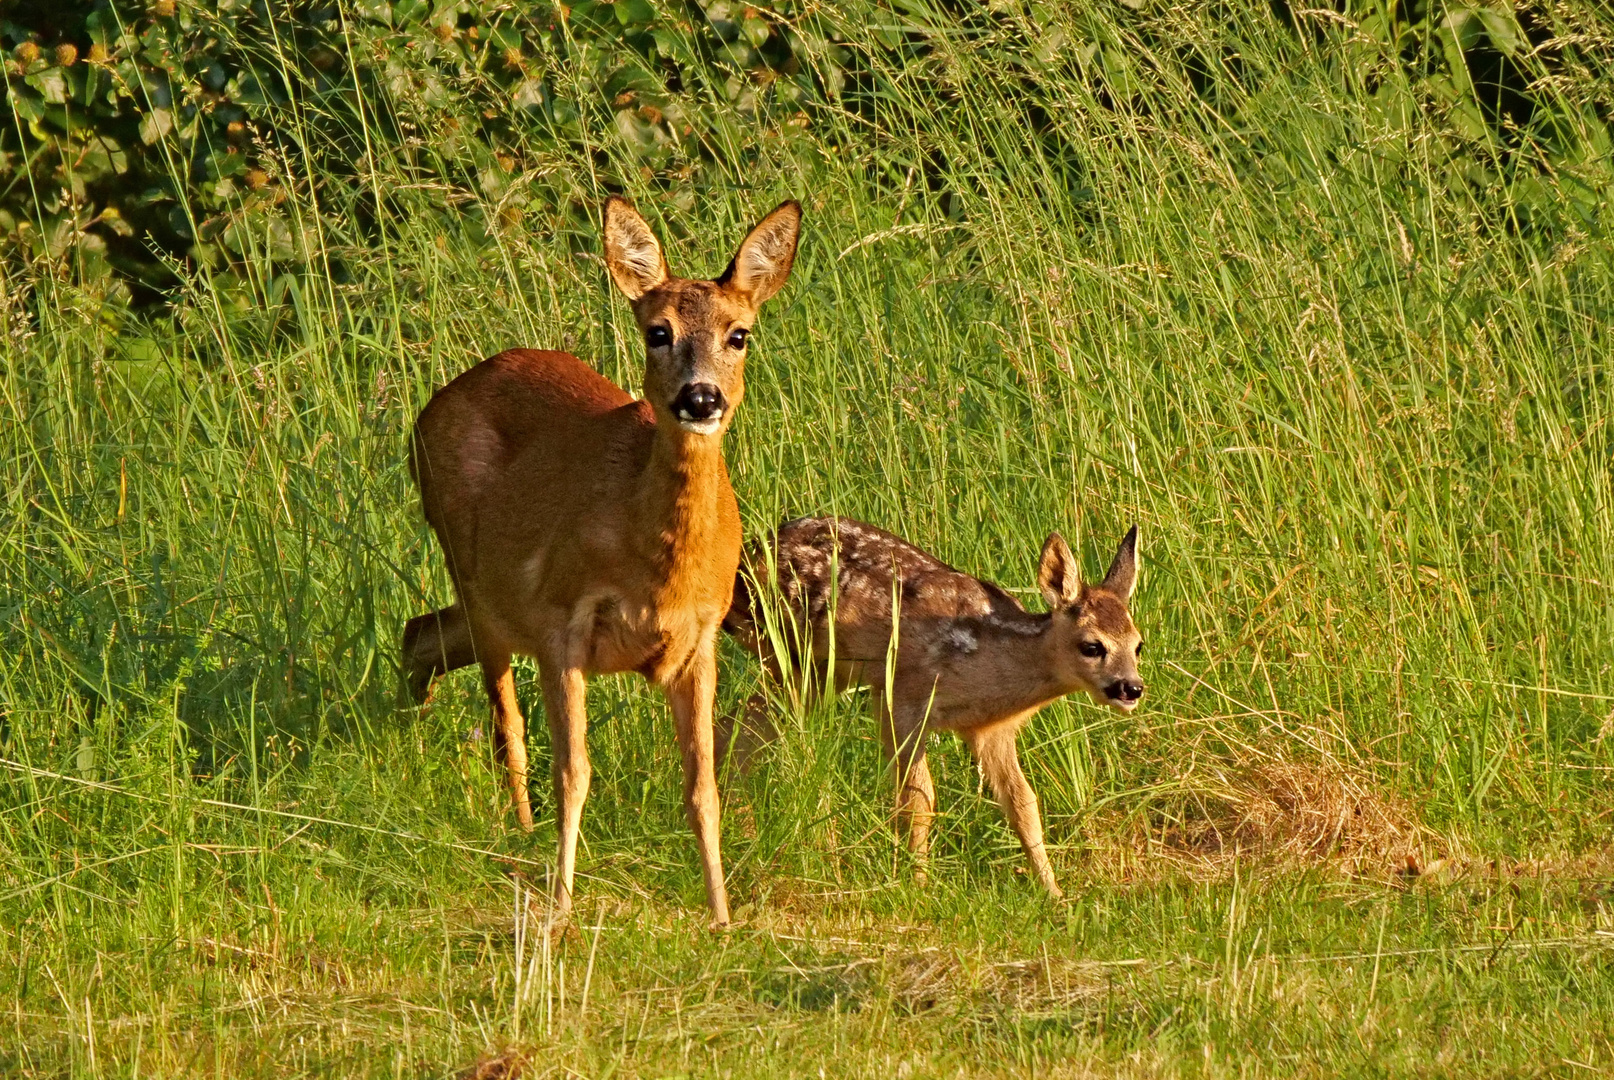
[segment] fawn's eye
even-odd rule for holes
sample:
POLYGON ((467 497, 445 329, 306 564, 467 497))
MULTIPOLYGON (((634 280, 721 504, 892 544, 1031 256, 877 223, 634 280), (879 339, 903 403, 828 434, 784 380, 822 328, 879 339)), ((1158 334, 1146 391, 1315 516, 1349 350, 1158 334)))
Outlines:
POLYGON ((645 340, 648 347, 653 348, 665 347, 671 343, 672 337, 670 330, 664 326, 652 326, 645 331, 645 340))
POLYGON ((730 332, 727 338, 727 344, 729 348, 739 350, 745 347, 749 331, 743 328, 736 328, 730 332))
POLYGON ((1140 641, 1135 650, 1135 656, 1141 657, 1143 650, 1143 645, 1140 641))
POLYGON ((1105 656, 1107 652, 1106 648, 1101 642, 1095 641, 1086 641, 1079 644, 1079 650, 1082 655, 1091 658, 1101 658, 1105 656))

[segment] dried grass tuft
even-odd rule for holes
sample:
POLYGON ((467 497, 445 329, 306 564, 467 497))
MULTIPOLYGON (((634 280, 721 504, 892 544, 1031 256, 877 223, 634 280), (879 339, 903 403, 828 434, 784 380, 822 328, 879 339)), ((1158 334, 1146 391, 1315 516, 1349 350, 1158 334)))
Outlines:
POLYGON ((525 1054, 515 1049, 507 1049, 498 1053, 486 1056, 473 1065, 461 1070, 457 1075, 457 1080, 517 1080, 522 1075, 527 1063, 525 1054))
POLYGON ((1369 775, 1335 760, 1303 761, 1271 757, 1253 761, 1219 761, 1207 768, 1203 759, 1167 779, 1145 814, 1132 813, 1116 832, 1126 838, 1112 854, 1120 857, 1123 878, 1189 871, 1193 876, 1220 877, 1235 859, 1283 865, 1331 866, 1351 875, 1387 876, 1421 864, 1437 836, 1420 823, 1412 805, 1386 790, 1369 775))

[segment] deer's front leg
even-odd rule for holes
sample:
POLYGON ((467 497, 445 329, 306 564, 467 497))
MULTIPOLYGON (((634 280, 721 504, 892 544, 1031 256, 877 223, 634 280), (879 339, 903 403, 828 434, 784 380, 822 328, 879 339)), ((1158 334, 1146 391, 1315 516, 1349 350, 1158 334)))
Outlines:
POLYGON ((1037 796, 1022 772, 1017 755, 1018 722, 1007 722, 988 728, 966 733, 965 737, 1011 826, 1019 837, 1034 872, 1045 889, 1056 899, 1063 896, 1050 864, 1044 842, 1037 796))
POLYGON ((739 715, 723 715, 714 719, 715 769, 720 774, 730 766, 739 774, 748 773, 756 756, 781 736, 770 716, 769 703, 766 695, 759 692, 749 698, 739 715))
POLYGON ((704 638, 686 667, 664 688, 673 712, 683 762, 686 814, 694 832, 701 859, 708 902, 715 926, 726 926, 730 920, 719 844, 720 826, 719 800, 714 767, 713 711, 716 677, 715 629, 704 638))
POLYGON ((591 768, 586 745, 586 680, 581 668, 541 662, 546 715, 551 735, 553 754, 552 772, 556 806, 558 840, 557 871, 554 892, 557 919, 571 910, 577 845, 583 808, 590 786, 591 768))

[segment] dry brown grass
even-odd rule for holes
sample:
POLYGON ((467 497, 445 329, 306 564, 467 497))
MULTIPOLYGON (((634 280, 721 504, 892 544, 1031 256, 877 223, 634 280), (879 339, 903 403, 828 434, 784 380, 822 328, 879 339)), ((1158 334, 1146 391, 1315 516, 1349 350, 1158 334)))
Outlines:
POLYGON ((523 1052, 513 1049, 509 1049, 485 1056, 474 1064, 460 1071, 457 1075, 457 1080, 518 1080, 522 1075, 527 1063, 527 1057, 523 1052))
POLYGON ((1227 875, 1235 862, 1262 863, 1285 868, 1308 866, 1331 868, 1350 876, 1389 877, 1450 853, 1452 841, 1424 826, 1410 802, 1388 791, 1366 771, 1332 759, 1302 760, 1271 756, 1250 760, 1196 758, 1183 768, 1169 768, 1146 805, 1104 815, 1088 824, 1093 849, 1090 869, 1129 881, 1183 875, 1202 880, 1227 875))

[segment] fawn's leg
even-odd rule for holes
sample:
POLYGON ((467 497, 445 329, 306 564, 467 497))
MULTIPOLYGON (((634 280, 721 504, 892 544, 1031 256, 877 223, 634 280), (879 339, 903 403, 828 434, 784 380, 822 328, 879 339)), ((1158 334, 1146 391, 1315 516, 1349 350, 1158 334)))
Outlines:
POLYGON ((1037 797, 1021 770, 1017 755, 1018 722, 1009 722, 963 734, 976 758, 1008 821, 1018 836, 1037 877, 1045 889, 1056 898, 1063 895, 1051 868, 1044 844, 1037 797))
POLYGON ((557 917, 567 915, 572 905, 576 853, 583 807, 590 787, 591 768, 586 745, 586 679, 581 669, 553 662, 540 664, 545 702, 545 710, 552 741, 552 774, 556 808, 558 843, 555 901, 557 917))
POLYGON ((915 877, 922 883, 926 876, 923 866, 928 856, 929 833, 935 811, 936 798, 925 750, 925 733, 922 718, 916 719, 899 708, 894 714, 878 705, 882 746, 893 768, 896 784, 895 818, 899 831, 906 831, 910 852, 921 866, 915 877))
POLYGON ((416 704, 422 704, 429 698, 433 683, 439 675, 477 662, 469 624, 462 605, 457 603, 452 606, 412 618, 407 622, 403 633, 400 665, 407 693, 416 704))
POLYGON ((677 736, 683 760, 686 813, 699 849, 708 902, 715 926, 725 926, 730 922, 720 851, 720 825, 719 800, 714 771, 713 708, 716 680, 715 627, 696 650, 688 665, 664 688, 676 722, 677 736))
POLYGON ((516 700, 509 652, 503 652, 493 655, 483 655, 481 659, 484 684, 492 704, 494 745, 496 757, 504 762, 515 811, 522 830, 532 830, 533 822, 527 785, 527 751, 525 741, 525 721, 516 700))
MULTIPOLYGON (((782 734, 774 721, 767 692, 760 690, 748 698, 739 716, 725 714, 714 719, 715 769, 721 774, 727 761, 732 754, 733 765, 741 773, 747 772, 758 753, 778 740, 782 734)), ((786 679, 785 671, 772 652, 759 654, 766 677, 775 688, 789 691, 794 685, 804 708, 811 703, 811 689, 804 687, 799 668, 790 667, 790 683, 786 679)))
POLYGON ((728 762, 740 773, 747 773, 757 754, 778 739, 780 734, 770 715, 767 696, 759 691, 749 698, 738 716, 726 713, 714 719, 714 768, 720 775, 728 762))

